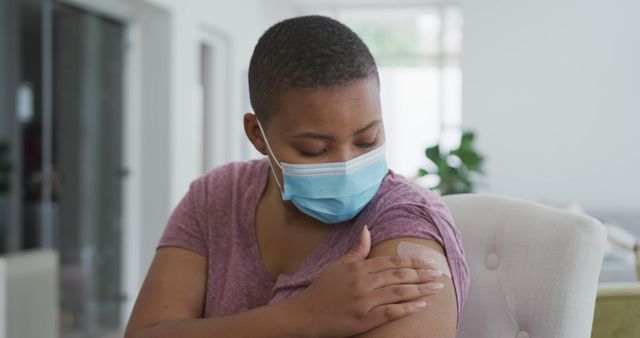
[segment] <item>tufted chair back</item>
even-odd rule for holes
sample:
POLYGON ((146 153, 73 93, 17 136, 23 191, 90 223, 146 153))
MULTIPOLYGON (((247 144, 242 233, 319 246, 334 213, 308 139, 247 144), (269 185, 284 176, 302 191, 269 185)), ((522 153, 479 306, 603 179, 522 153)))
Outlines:
POLYGON ((475 194, 447 195, 443 199, 449 208, 460 231, 471 277, 471 285, 458 332, 457 338, 586 338, 590 336, 599 274, 603 258, 606 236, 604 226, 592 217, 578 215, 531 202, 496 196, 475 194))

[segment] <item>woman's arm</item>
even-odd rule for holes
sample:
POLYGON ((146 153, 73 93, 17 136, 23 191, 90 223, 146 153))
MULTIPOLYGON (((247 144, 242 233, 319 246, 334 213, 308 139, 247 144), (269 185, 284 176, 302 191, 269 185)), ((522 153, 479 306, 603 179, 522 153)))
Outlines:
POLYGON ((416 306, 416 299, 434 295, 439 291, 421 291, 419 286, 434 280, 425 272, 435 266, 431 263, 416 257, 382 256, 365 260, 370 251, 370 235, 365 226, 356 246, 336 261, 327 265, 311 285, 298 295, 275 304, 263 306, 235 315, 202 319, 206 294, 207 262, 205 257, 189 250, 172 247, 159 248, 135 304, 124 338, 178 337, 185 338, 205 337, 209 338, 224 337, 346 337, 425 310, 416 306), (405 291, 400 294, 395 291, 399 287, 405 291))
POLYGON ((222 337, 300 337, 297 327, 298 321, 294 320, 295 313, 289 307, 290 301, 284 301, 276 304, 259 307, 236 315, 203 319, 207 266, 207 258, 192 251, 175 247, 165 247, 158 249, 135 305, 125 333, 125 338, 150 338, 173 337, 190 338, 205 337, 209 338, 222 337))
MULTIPOLYGON (((457 304, 455 290, 451 279, 444 275, 437 278, 434 282, 438 282, 444 284, 442 291, 428 298, 427 302, 427 306, 425 310, 397 320, 385 324, 359 335, 352 337, 354 338, 403 337, 409 338, 413 337, 418 338, 454 338, 456 334, 457 310, 457 304)), ((415 243, 427 246, 435 250, 444 255, 444 250, 436 241, 413 238, 398 238, 390 240, 384 241, 372 248, 368 259, 379 256, 396 255, 396 248, 401 241, 415 243)))

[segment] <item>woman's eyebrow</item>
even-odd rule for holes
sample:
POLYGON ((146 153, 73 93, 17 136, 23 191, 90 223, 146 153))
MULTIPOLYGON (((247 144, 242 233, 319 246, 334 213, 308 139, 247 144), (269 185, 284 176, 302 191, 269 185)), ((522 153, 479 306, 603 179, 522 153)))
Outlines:
POLYGON ((379 119, 374 121, 373 121, 366 126, 358 130, 353 134, 356 135, 357 135, 380 123, 382 121, 379 119))
POLYGON ((334 138, 333 136, 309 132, 305 132, 292 136, 295 138, 308 138, 312 139, 329 140, 333 140, 334 138))
MULTIPOLYGON (((335 137, 330 135, 323 134, 310 132, 302 132, 304 133, 297 134, 292 137, 295 138, 306 138, 324 140, 331 140, 335 139, 335 137)), ((374 121, 373 121, 364 127, 358 130, 353 135, 357 135, 363 132, 380 123, 382 121, 379 119, 374 121)))

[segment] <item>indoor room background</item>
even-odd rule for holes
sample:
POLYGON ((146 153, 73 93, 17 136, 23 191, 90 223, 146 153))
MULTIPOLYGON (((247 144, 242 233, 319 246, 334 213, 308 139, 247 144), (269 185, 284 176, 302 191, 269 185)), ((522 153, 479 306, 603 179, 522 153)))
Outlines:
MULTIPOLYGON (((273 23, 295 15, 320 14, 337 18, 356 31, 370 48, 380 69, 382 108, 388 141, 387 156, 390 168, 434 190, 443 179, 425 149, 438 145, 443 155, 460 147, 464 133, 472 133, 473 151, 483 158, 481 172, 469 172, 461 180, 470 180, 473 192, 507 195, 591 215, 628 236, 640 236, 640 132, 640 19, 640 2, 632 0, 456 0, 267 0, 0 0, 0 254, 9 256, 36 249, 48 249, 54 256, 48 278, 58 281, 54 288, 38 291, 57 300, 42 309, 59 330, 59 337, 116 337, 120 336, 169 215, 195 178, 223 163, 260 157, 243 134, 242 115, 250 110, 247 80, 248 61, 259 36, 273 23)), ((612 251, 604 263, 600 281, 636 281, 631 253, 612 251)), ((9 320, 15 296, 7 295, 0 309, 0 329, 9 320)), ((461 166, 459 157, 444 158, 453 167, 461 166)))

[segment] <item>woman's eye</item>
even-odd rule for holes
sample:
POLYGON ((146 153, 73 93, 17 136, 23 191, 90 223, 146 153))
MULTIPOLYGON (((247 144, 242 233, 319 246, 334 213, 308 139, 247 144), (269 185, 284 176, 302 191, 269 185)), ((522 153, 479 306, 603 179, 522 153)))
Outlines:
POLYGON ((319 152, 309 152, 299 149, 298 150, 301 155, 307 157, 318 157, 324 154, 327 150, 326 147, 325 149, 321 149, 323 150, 319 152))
POLYGON ((367 148, 371 147, 375 145, 376 141, 374 140, 373 142, 369 143, 363 143, 357 144, 358 147, 363 148, 367 148))

